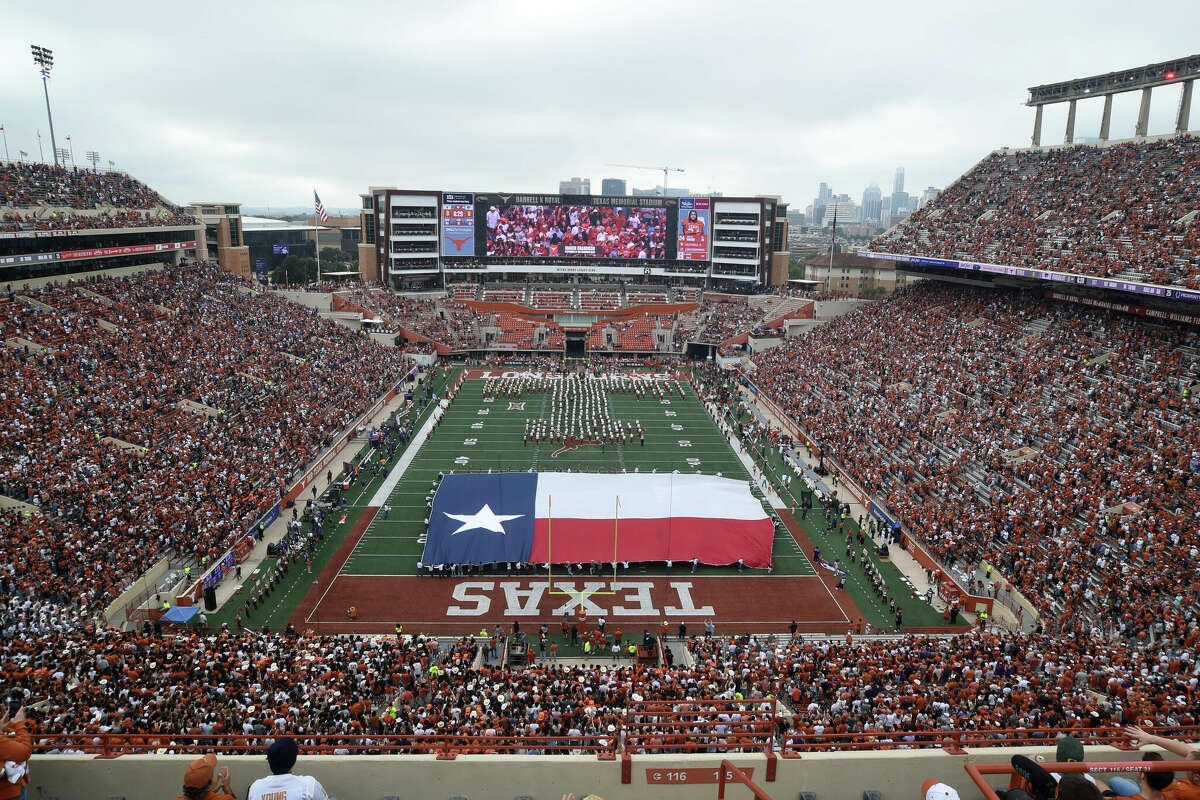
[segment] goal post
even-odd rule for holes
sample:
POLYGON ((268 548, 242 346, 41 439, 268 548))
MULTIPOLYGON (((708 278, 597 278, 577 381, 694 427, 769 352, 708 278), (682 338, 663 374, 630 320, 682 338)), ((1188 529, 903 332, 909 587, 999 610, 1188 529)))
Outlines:
POLYGON ((613 540, 613 570, 612 579, 607 590, 583 590, 573 591, 556 589, 553 579, 552 538, 552 497, 547 495, 547 562, 548 566, 547 581, 547 594, 551 596, 562 596, 577 597, 579 601, 580 613, 584 612, 584 601, 586 597, 594 595, 616 595, 614 586, 617 580, 617 563, 619 527, 619 517, 620 503, 619 496, 615 498, 613 540))

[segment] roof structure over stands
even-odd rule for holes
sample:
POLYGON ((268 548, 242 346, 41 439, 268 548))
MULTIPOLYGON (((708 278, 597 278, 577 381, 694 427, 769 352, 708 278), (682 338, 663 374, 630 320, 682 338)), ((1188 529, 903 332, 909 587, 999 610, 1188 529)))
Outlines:
POLYGON ((1101 141, 1109 139, 1112 99, 1115 94, 1141 90, 1142 96, 1134 136, 1147 136, 1151 93, 1154 87, 1183 82, 1182 94, 1177 113, 1175 133, 1187 132, 1194 80, 1200 73, 1200 54, 1099 75, 1031 87, 1026 105, 1037 108, 1032 139, 1033 146, 1041 145, 1041 129, 1044 105, 1069 102, 1064 143, 1073 143, 1077 101, 1104 96, 1104 105, 1099 136, 1101 141))

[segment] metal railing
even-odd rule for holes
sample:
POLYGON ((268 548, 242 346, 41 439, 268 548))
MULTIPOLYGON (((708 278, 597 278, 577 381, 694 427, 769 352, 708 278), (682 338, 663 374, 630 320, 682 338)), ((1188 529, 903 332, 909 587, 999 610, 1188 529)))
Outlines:
MULTIPOLYGON (((1081 729, 1043 728, 976 730, 881 731, 852 733, 812 734, 795 734, 784 737, 780 749, 780 755, 786 758, 796 758, 805 753, 835 750, 895 750, 939 748, 951 753, 959 753, 968 747, 1055 746, 1058 738, 1067 735, 1073 736, 1085 745, 1107 745, 1123 749, 1129 749, 1128 737, 1119 726, 1081 729)), ((1155 734, 1187 740, 1200 739, 1200 726, 1184 726, 1171 728, 1156 729, 1155 734)))
MULTIPOLYGON (((1072 762, 1060 763, 1054 762, 1038 763, 1040 767, 1051 773, 1141 773, 1171 771, 1189 771, 1200 770, 1200 761, 1163 761, 1097 762, 1072 762)), ((1011 763, 991 764, 969 764, 964 764, 964 769, 971 778, 986 800, 1000 800, 996 791, 987 781, 985 775, 1011 775, 1009 788, 1013 788, 1022 780, 1011 763)))

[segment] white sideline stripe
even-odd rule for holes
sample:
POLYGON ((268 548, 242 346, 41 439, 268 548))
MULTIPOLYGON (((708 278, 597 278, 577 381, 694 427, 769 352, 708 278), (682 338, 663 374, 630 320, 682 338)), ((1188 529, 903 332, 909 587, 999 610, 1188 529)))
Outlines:
POLYGON ((415 458, 421 447, 427 439, 432 428, 436 421, 441 415, 439 406, 426 420, 396 463, 389 472, 387 477, 368 503, 369 506, 382 507, 403 476, 406 470, 415 458))

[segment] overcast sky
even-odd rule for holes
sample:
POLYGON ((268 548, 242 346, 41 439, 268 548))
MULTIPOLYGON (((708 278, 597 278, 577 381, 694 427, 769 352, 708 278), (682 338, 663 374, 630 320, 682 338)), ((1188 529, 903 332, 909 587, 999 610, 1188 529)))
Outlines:
MULTIPOLYGON (((616 177, 640 187, 661 183, 661 173, 606 167, 606 162, 678 166, 670 185, 729 194, 778 194, 802 210, 823 180, 857 200, 872 180, 889 190, 896 165, 906 167, 908 192, 946 185, 995 147, 1028 145, 1034 111, 1024 107, 1026 87, 1189 55, 1200 44, 1200 2, 1164 5, 1146 19, 1129 2, 754 2, 750 0, 663 2, 506 0, 502 2, 241 3, 203 7, 170 3, 7 3, 0 17, 0 118, 13 160, 21 149, 37 159, 40 129, 47 161, 51 153, 42 89, 28 46, 37 43, 56 52, 49 94, 60 148, 70 134, 77 165, 93 149, 177 202, 218 199, 253 206, 307 206, 315 184, 327 207, 354 207, 368 185, 471 191, 556 191, 560 179, 616 177)), ((1150 133, 1170 131, 1180 90, 1155 91, 1150 133)), ((1129 93, 1115 101, 1113 136, 1131 135, 1138 97, 1129 93)), ((1079 106, 1077 135, 1097 135, 1101 100, 1079 106)), ((1047 110, 1042 142, 1062 141, 1065 106, 1047 110)), ((1193 128, 1200 127, 1200 99, 1193 111, 1193 128)))

